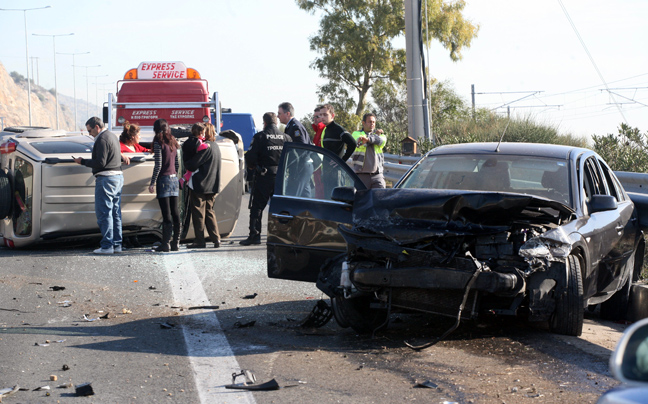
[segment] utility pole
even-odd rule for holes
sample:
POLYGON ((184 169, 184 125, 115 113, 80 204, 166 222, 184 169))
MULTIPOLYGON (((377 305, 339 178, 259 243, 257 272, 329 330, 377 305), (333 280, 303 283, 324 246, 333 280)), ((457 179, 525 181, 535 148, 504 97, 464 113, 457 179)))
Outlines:
POLYGON ((58 97, 57 82, 56 59, 56 51, 55 40, 57 36, 69 36, 74 35, 74 33, 64 34, 35 34, 34 32, 33 36, 47 36, 52 37, 53 45, 54 70, 55 88, 55 96, 56 118, 56 129, 59 130, 59 106, 58 97))
POLYGON ((38 61, 39 57, 32 57, 34 56, 30 57, 31 61, 32 81, 34 77, 38 77, 37 78, 35 83, 38 85, 40 85, 39 80, 39 76, 38 61), (34 60, 36 60, 36 76, 34 74, 34 60))
POLYGON ((420 22, 421 20, 421 4, 420 0, 406 0, 405 5, 406 44, 407 99, 408 117, 408 133, 410 137, 417 139, 421 138, 430 139, 429 122, 429 111, 427 107, 427 100, 425 99, 424 88, 422 59, 422 39, 420 22))
POLYGON ((74 107, 74 121, 73 130, 77 129, 78 122, 77 115, 77 107, 76 86, 75 59, 75 55, 88 54, 91 52, 71 53, 60 53, 59 51, 59 54, 70 55, 72 55, 73 63, 72 65, 73 69, 73 85, 74 107))

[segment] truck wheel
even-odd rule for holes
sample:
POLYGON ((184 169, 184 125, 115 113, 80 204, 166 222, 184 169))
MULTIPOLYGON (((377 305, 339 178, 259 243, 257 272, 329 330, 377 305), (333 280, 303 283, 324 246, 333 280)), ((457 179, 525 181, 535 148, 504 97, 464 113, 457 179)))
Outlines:
POLYGON ((350 327, 360 334, 368 334, 383 328, 387 326, 387 310, 370 308, 371 296, 362 296, 349 299, 342 297, 333 297, 331 300, 333 308, 333 312, 337 322, 342 328, 350 327))
POLYGON ((569 255, 567 262, 567 284, 562 292, 556 298, 556 308, 549 323, 550 329, 554 333, 573 336, 581 336, 584 319, 584 305, 583 290, 581 268, 581 261, 579 257, 575 255, 569 255))
POLYGON ((0 170, 0 220, 7 218, 11 212, 12 202, 12 197, 11 186, 8 174, 2 170, 0 170))

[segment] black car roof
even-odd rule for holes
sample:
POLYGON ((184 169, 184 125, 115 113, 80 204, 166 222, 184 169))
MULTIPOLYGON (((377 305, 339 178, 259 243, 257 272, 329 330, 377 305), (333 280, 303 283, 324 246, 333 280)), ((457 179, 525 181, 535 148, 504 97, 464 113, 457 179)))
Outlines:
POLYGON ((495 152, 499 143, 494 142, 490 143, 465 143, 439 146, 428 153, 429 155, 442 154, 490 154, 513 155, 536 157, 547 157, 568 160, 571 152, 585 152, 590 150, 584 148, 562 145, 530 143, 509 143, 503 142, 499 144, 499 151, 495 152))

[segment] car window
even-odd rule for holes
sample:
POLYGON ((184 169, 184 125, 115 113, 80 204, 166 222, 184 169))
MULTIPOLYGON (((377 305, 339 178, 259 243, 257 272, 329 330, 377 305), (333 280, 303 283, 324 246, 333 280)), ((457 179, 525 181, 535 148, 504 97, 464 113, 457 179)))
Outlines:
POLYGON ((46 142, 32 142, 30 143, 35 149, 44 154, 55 154, 86 153, 90 153, 92 150, 93 142, 83 143, 64 141, 48 141, 46 142))
POLYGON ((421 160, 398 187, 405 188, 422 188, 471 190, 520 193, 529 194, 558 201, 570 205, 570 181, 567 161, 558 159, 523 156, 497 155, 430 155, 421 160))
POLYGON ((625 195, 622 187, 608 166, 603 162, 599 159, 599 165, 605 179, 610 194, 616 198, 618 202, 625 201, 625 195))
POLYGON ((606 193, 605 186, 603 182, 603 179, 594 158, 590 157, 585 161, 584 170, 585 177, 584 180, 584 184, 588 202, 592 195, 605 195, 606 193))
POLYGON ((14 182, 14 198, 13 221, 14 233, 18 236, 27 236, 31 235, 32 229, 33 184, 33 165, 29 162, 19 157, 15 159, 14 182))
POLYGON ((284 179, 282 185, 282 195, 300 197, 305 197, 311 199, 316 199, 331 200, 331 196, 332 192, 335 187, 345 186, 354 187, 354 180, 340 163, 326 155, 323 155, 314 151, 298 148, 290 150, 285 157, 284 179), (298 187, 294 185, 305 182, 308 183, 310 191, 306 194, 302 191, 304 187, 298 187), (304 175, 308 176, 306 179, 304 175))

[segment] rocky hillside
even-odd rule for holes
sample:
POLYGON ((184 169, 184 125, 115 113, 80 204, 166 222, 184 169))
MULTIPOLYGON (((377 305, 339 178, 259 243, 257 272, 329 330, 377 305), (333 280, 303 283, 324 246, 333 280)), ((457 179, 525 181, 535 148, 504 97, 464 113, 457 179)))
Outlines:
MULTIPOLYGON (((16 81, 6 70, 2 63, 0 63, 0 119, 0 126, 9 127, 7 126, 29 125, 28 93, 26 80, 24 76, 14 73, 16 81)), ((56 127, 56 115, 54 89, 48 90, 36 85, 32 80, 31 90, 32 126, 56 127)), ((74 131, 74 98, 59 93, 59 129, 74 131)), ((92 114, 96 114, 97 108, 94 104, 89 105, 83 100, 77 99, 77 129, 84 130, 86 118, 88 107, 92 114)))

